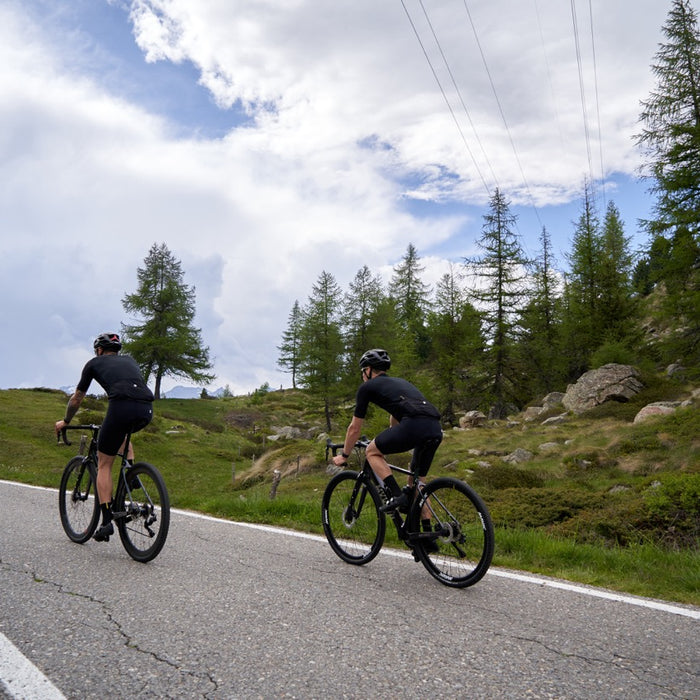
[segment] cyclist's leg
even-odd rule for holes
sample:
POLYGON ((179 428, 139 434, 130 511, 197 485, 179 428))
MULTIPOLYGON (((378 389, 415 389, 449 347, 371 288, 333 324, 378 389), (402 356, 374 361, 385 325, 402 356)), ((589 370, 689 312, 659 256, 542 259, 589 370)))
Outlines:
MULTIPOLYGON (((141 402, 128 402, 129 414, 129 419, 127 429, 132 435, 144 428, 151 422, 153 416, 152 409, 152 404, 141 402)), ((130 464, 134 463, 135 456, 132 439, 130 440, 126 457, 130 464)), ((124 442, 126 442, 126 435, 119 450, 120 454, 124 454, 124 442)))
POLYGON ((113 533, 112 518, 112 469, 115 457, 126 436, 128 425, 128 408, 123 401, 110 401, 98 437, 97 453, 98 457, 97 490, 102 516, 102 524, 95 534, 95 539, 99 541, 108 541, 109 537, 113 533))
MULTIPOLYGON (((421 481, 426 477, 436 452, 442 440, 442 432, 441 427, 438 421, 427 420, 425 421, 421 420, 417 428, 417 432, 422 435, 421 442, 414 447, 411 465, 411 471, 418 474, 421 481)), ((424 504, 421 514, 421 519, 424 530, 429 530, 431 516, 429 506, 424 504)))

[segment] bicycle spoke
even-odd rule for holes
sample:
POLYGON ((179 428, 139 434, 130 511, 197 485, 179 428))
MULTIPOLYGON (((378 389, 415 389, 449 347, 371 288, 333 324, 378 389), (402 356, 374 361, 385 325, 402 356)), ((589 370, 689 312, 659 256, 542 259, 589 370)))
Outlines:
POLYGON ((418 539, 416 549, 422 562, 431 575, 447 585, 458 587, 472 585, 482 578, 491 562, 494 542, 493 529, 488 511, 481 500, 468 485, 455 479, 443 478, 430 483, 425 491, 427 497, 423 504, 431 513, 432 526, 437 535, 434 540, 418 539))

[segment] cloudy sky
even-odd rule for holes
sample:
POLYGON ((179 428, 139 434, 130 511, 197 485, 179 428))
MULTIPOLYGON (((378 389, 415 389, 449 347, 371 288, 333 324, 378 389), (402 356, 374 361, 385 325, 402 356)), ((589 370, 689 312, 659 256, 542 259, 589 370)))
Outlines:
POLYGON ((137 288, 136 272, 153 244, 164 242, 182 264, 186 283, 196 288, 197 325, 211 354, 217 379, 209 389, 227 385, 235 393, 290 384, 276 366, 279 344, 295 299, 304 305, 319 274, 330 271, 344 290, 363 264, 388 277, 412 242, 426 267, 425 282, 434 283, 452 262, 474 255, 489 197, 498 186, 511 202, 525 250, 534 256, 543 225, 551 235, 560 266, 565 267, 584 178, 592 179, 601 217, 607 202, 614 201, 636 246, 645 243, 636 223, 650 212, 646 186, 636 178, 641 156, 631 137, 639 131, 639 106, 655 85, 650 69, 671 0, 56 0, 0 0, 0 166, 2 171, 0 285, 0 387, 74 386, 96 334, 128 322, 120 300, 137 288))

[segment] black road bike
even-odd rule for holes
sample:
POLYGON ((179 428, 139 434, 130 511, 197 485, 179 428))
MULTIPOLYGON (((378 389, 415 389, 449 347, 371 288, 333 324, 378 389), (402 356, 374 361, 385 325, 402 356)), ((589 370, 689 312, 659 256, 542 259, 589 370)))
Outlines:
MULTIPOLYGON (((153 465, 143 462, 136 462, 132 467, 126 459, 130 437, 128 433, 123 454, 117 456, 121 461, 117 486, 112 506, 113 519, 126 552, 135 560, 144 563, 152 560, 159 554, 165 543, 169 529, 170 515, 170 504, 166 485, 160 473, 153 465)), ((100 510, 96 490, 97 468, 97 441, 100 425, 66 425, 59 438, 69 446, 66 430, 77 430, 90 431, 92 435, 86 456, 78 455, 70 460, 64 469, 59 488, 59 509, 62 526, 69 538, 74 542, 82 544, 88 541, 96 531, 100 516, 100 510)))
MULTIPOLYGON (((413 486, 404 487, 411 497, 406 514, 396 511, 385 514, 381 509, 391 497, 377 479, 363 453, 370 441, 364 437, 354 445, 362 466, 359 471, 343 470, 332 477, 325 490, 322 501, 322 521, 325 534, 332 549, 345 562, 356 565, 366 564, 376 557, 385 541, 387 515, 393 522, 400 540, 404 542, 432 576, 445 585, 460 588, 474 585, 485 575, 491 563, 494 551, 494 527, 488 510, 482 498, 467 484, 453 477, 439 477, 426 483, 410 470, 389 464, 393 472, 411 476, 413 486), (422 531, 421 522, 429 517, 431 522, 430 531, 422 531)), ((335 444, 328 440, 326 450, 326 461, 330 451, 334 457, 344 444, 335 444)))

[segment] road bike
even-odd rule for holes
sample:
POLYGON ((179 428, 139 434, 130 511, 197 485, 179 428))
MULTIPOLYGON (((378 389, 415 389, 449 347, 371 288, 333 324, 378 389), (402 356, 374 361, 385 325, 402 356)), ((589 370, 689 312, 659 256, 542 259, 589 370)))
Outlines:
MULTIPOLYGON (((456 478, 440 477, 425 483, 416 472, 390 464, 392 471, 410 477, 410 485, 403 488, 410 496, 407 512, 394 511, 385 514, 382 509, 391 497, 375 475, 363 453, 370 441, 365 436, 354 445, 361 464, 360 471, 346 469, 333 476, 326 487, 322 500, 322 521, 324 532, 333 551, 345 562, 356 565, 364 565, 376 557, 382 547, 386 532, 386 515, 393 521, 398 537, 413 553, 414 559, 421 562, 431 575, 445 585, 458 588, 474 585, 485 575, 491 563, 494 551, 494 529, 487 506, 473 488, 456 478), (421 522, 430 519, 430 529, 426 532, 421 522)), ((335 456, 345 445, 327 440, 326 461, 330 452, 335 456)))
MULTIPOLYGON (((170 518, 170 504, 167 490, 163 477, 154 466, 145 462, 137 462, 132 465, 126 459, 131 434, 127 434, 123 453, 116 456, 121 459, 117 486, 112 506, 113 519, 125 550, 134 560, 145 563, 155 558, 163 548, 168 534, 170 518)), ((71 445, 66 436, 66 430, 79 430, 90 431, 92 435, 86 455, 78 455, 69 460, 62 474, 59 491, 59 509, 62 526, 69 538, 74 542, 82 544, 88 541, 96 531, 100 515, 100 509, 96 491, 97 467, 97 441, 100 425, 87 424, 83 425, 69 425, 62 429, 59 439, 67 445, 71 445)))

